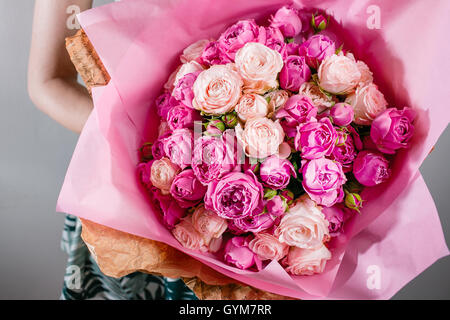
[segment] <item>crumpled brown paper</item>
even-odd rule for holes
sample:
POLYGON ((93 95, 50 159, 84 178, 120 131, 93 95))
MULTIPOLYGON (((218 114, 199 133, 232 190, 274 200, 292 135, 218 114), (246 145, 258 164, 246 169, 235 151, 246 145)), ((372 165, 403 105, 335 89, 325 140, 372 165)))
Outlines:
MULTIPOLYGON (((264 300, 293 299, 260 290, 243 284, 222 274, 203 264, 197 260, 163 243, 140 237, 106 227, 87 220, 82 219, 82 238, 96 260, 99 267, 104 274, 113 277, 121 277, 136 271, 144 272, 174 278, 181 277, 188 287, 193 290, 199 299, 230 300, 264 300)), ((88 88, 89 92, 92 87, 105 85, 109 82, 110 77, 85 33, 81 29, 77 34, 66 39, 66 48, 75 67, 88 88)))

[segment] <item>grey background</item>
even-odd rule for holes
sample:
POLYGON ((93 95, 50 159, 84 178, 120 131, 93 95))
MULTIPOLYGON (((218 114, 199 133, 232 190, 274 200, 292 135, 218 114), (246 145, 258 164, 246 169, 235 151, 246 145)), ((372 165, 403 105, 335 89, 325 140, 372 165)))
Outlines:
MULTIPOLYGON (((63 281, 66 257, 59 247, 63 223, 63 215, 55 212, 55 205, 64 176, 78 137, 62 127, 37 110, 29 100, 26 87, 26 78, 32 19, 33 1, 14 1, 0 0, 0 41, 2 49, 0 53, 0 260, 0 299, 58 299, 63 281)), ((450 199, 449 195, 450 183, 450 171, 448 167, 450 140, 450 131, 448 127, 437 143, 435 150, 422 165, 421 170, 436 203, 448 244, 450 235, 450 199)), ((437 262, 402 289, 394 298, 399 299, 450 299, 450 257, 445 257, 437 262)), ((95 1, 96 6, 110 1, 95 1)))

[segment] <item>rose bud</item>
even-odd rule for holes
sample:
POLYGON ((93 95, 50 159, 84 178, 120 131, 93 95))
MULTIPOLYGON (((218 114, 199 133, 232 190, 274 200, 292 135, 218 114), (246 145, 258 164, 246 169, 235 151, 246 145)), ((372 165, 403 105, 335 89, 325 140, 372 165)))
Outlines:
POLYGON ((206 128, 206 131, 208 135, 215 136, 220 136, 225 129, 225 124, 221 121, 217 119, 213 119, 207 124, 206 128))
POLYGON ((248 269, 255 266, 258 271, 262 269, 262 262, 260 258, 249 248, 249 243, 251 240, 250 236, 248 237, 234 237, 229 240, 225 246, 224 252, 225 250, 224 258, 225 262, 231 265, 243 270, 248 269))
POLYGON ((284 6, 277 11, 272 19, 271 24, 272 27, 278 27, 286 38, 293 38, 301 32, 302 28, 302 23, 295 9, 284 6))
POLYGON ((373 121, 370 133, 370 137, 381 152, 390 154, 394 154, 397 149, 408 147, 408 143, 413 135, 414 130, 414 126, 412 125, 415 115, 414 111, 412 109, 405 107, 402 111, 394 108, 389 108, 381 114, 373 121))
POLYGON ((332 117, 333 123, 335 125, 344 127, 350 125, 354 118, 354 111, 352 106, 346 103, 336 103, 330 110, 330 116, 332 117))
POLYGON ((329 21, 330 20, 323 15, 321 14, 314 15, 313 13, 311 20, 311 25, 313 29, 317 32, 323 31, 328 25, 329 21))
POLYGON ((148 142, 147 142, 142 145, 143 146, 139 149, 140 153, 140 157, 142 162, 147 162, 153 159, 152 147, 152 143, 148 142))
POLYGON ((281 159, 276 156, 270 156, 264 160, 260 167, 260 177, 263 184, 267 187, 275 189, 282 189, 286 188, 289 183, 291 176, 297 177, 297 175, 294 167, 290 161, 286 159, 281 159))
POLYGON ((281 89, 289 90, 294 92, 298 92, 301 85, 305 82, 309 81, 311 74, 310 68, 308 66, 305 61, 305 58, 300 56, 292 55, 288 56, 284 62, 284 65, 279 75, 280 85, 281 89))
POLYGON ((223 122, 226 126, 228 128, 234 128, 238 123, 238 118, 236 112, 232 112, 226 114, 221 118, 223 122))
POLYGON ((353 164, 353 173, 358 182, 365 186, 374 186, 379 184, 385 181, 389 178, 390 174, 389 163, 387 159, 379 152, 374 152, 365 150, 359 153, 355 160, 353 164))
POLYGON ((271 198, 266 202, 266 206, 268 213, 274 216, 278 217, 282 215, 288 208, 288 206, 286 202, 281 196, 275 195, 275 196, 271 198))
POLYGON ((280 195, 286 202, 289 205, 293 204, 294 196, 293 192, 287 189, 285 189, 281 191, 280 195))
POLYGON ((360 195, 356 193, 347 193, 344 201, 346 206, 347 207, 358 212, 360 212, 360 210, 358 209, 362 208, 363 201, 360 195))
POLYGON ((303 42, 299 48, 299 55, 304 56, 306 62, 311 68, 318 69, 320 64, 327 58, 331 56, 335 53, 335 43, 331 39, 326 36, 322 35, 314 35, 304 42, 303 42))

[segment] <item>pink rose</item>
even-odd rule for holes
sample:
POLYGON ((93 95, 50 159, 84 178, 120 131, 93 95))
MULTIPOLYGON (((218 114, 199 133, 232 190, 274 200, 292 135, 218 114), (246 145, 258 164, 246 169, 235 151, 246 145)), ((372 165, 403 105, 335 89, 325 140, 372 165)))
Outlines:
POLYGON ((317 204, 329 207, 343 200, 344 193, 342 186, 347 180, 342 168, 342 164, 329 159, 321 158, 306 162, 302 167, 303 180, 302 184, 304 189, 317 204))
POLYGON ((267 187, 275 189, 282 189, 286 188, 289 183, 291 176, 297 177, 295 170, 291 162, 285 159, 281 159, 276 156, 270 156, 264 160, 261 164, 260 169, 260 177, 263 184, 267 187))
POLYGON ((337 144, 334 148, 332 153, 330 157, 331 159, 341 163, 344 173, 352 171, 352 166, 357 154, 354 142, 352 136, 343 130, 337 130, 338 139, 342 141, 337 144))
POLYGON ((219 180, 213 180, 208 186, 207 192, 205 196, 205 208, 212 210, 217 213, 220 217, 228 219, 237 219, 244 218, 254 213, 258 213, 262 212, 263 206, 263 187, 250 170, 246 173, 238 172, 231 172, 225 175, 219 180))
POLYGON ((330 260, 332 255, 325 245, 320 246, 322 247, 311 249, 291 248, 286 258, 282 263, 286 266, 285 270, 291 274, 300 276, 311 275, 318 273, 323 273, 327 260, 330 260))
POLYGON ((268 104, 268 118, 272 118, 274 113, 276 113, 279 109, 283 107, 288 100, 289 98, 289 94, 287 91, 283 90, 273 90, 275 91, 271 91, 264 96, 269 101, 268 104))
POLYGON ((154 159, 157 160, 162 159, 160 158, 166 157, 166 155, 164 151, 164 139, 168 137, 168 136, 172 133, 168 132, 163 135, 159 137, 158 138, 153 144, 152 147, 152 154, 154 159))
POLYGON ((148 189, 151 189, 152 185, 150 178, 151 174, 151 168, 153 160, 149 162, 142 162, 138 164, 137 169, 137 175, 139 180, 142 184, 142 185, 148 189))
POLYGON ((378 152, 374 152, 365 150, 359 153, 353 164, 353 173, 358 182, 365 186, 374 186, 384 182, 389 178, 391 172, 389 168, 389 163, 386 159, 382 154, 378 152))
POLYGON ((187 169, 178 174, 174 179, 171 186, 170 191, 171 195, 176 199, 181 207, 186 208, 192 207, 199 203, 203 198, 203 197, 206 192, 207 188, 200 183, 197 179, 192 169, 187 169))
POLYGON ((280 196, 277 195, 272 198, 266 201, 266 205, 267 211, 270 215, 277 217, 279 217, 284 214, 288 207, 286 201, 280 196))
POLYGON ((285 243, 290 246, 308 249, 318 248, 325 242, 329 240, 328 222, 325 218, 319 207, 309 198, 304 196, 300 198, 294 206, 290 208, 288 212, 282 217, 280 222, 274 233, 280 242, 285 243))
POLYGON ((194 60, 198 62, 199 59, 204 49, 210 42, 210 41, 206 39, 202 39, 190 45, 186 48, 184 49, 182 54, 180 57, 180 59, 182 63, 186 63, 190 62, 194 60))
POLYGON ((277 11, 273 17, 271 23, 271 27, 278 27, 286 38, 293 38, 301 32, 302 28, 302 23, 295 9, 290 7, 284 6, 277 11))
POLYGON ((262 94, 271 89, 278 87, 277 77, 283 66, 283 60, 281 54, 260 43, 251 42, 246 44, 236 53, 235 63, 238 71, 244 82, 244 92, 250 92, 262 94))
POLYGON ((283 58, 287 58, 286 48, 286 44, 284 40, 284 37, 279 28, 271 27, 265 28, 266 32, 266 40, 265 45, 271 49, 272 49, 280 53, 283 58))
POLYGON ((195 81, 193 87, 194 97, 192 104, 195 109, 200 110, 208 114, 219 115, 232 111, 235 106, 238 102, 240 98, 243 84, 242 80, 238 73, 234 70, 233 65, 229 64, 230 65, 215 65, 204 71, 199 75, 195 81))
POLYGON ((266 230, 270 228, 274 225, 276 217, 268 213, 261 214, 260 212, 256 213, 257 214, 247 216, 247 217, 239 219, 235 219, 230 222, 230 228, 236 231, 245 233, 249 232, 256 233, 266 230))
POLYGON ((229 239, 225 247, 224 252, 224 258, 225 262, 240 269, 247 270, 245 269, 256 268, 258 271, 262 269, 262 262, 258 256, 249 248, 250 237, 234 237, 229 239))
POLYGON ((192 101, 194 97, 193 89, 193 85, 195 81, 200 73, 199 71, 193 73, 189 73, 182 77, 178 82, 172 93, 172 96, 186 106, 192 108, 192 101))
POLYGON ((236 128, 236 133, 240 141, 247 156, 259 159, 265 158, 271 155, 278 153, 280 145, 281 145, 284 139, 284 132, 278 121, 275 122, 267 118, 252 118, 246 122, 245 127, 243 130, 239 124, 236 128))
POLYGON ((348 57, 343 55, 336 55, 334 54, 325 59, 321 64, 318 70, 318 74, 319 84, 322 89, 330 93, 338 95, 352 93, 360 81, 361 75, 355 61, 348 57))
POLYGON ((211 41, 210 43, 206 45, 200 57, 200 63, 206 66, 227 64, 233 61, 221 50, 221 47, 219 43, 220 42, 215 41, 211 41))
POLYGON ((162 94, 155 100, 158 115, 165 120, 167 119, 167 114, 168 112, 173 106, 178 104, 176 100, 173 98, 169 92, 166 92, 162 94))
POLYGON ((361 125, 370 125, 373 120, 380 114, 385 111, 387 106, 387 102, 384 97, 384 95, 380 92, 375 84, 371 83, 364 87, 358 87, 355 92, 356 93, 351 94, 346 98, 345 102, 353 106, 355 117, 354 123, 361 125))
POLYGON ((230 27, 219 37, 218 42, 220 46, 222 52, 224 52, 231 60, 235 59, 236 52, 241 48, 247 43, 252 42, 256 42, 265 43, 266 39, 266 36, 264 27, 260 27, 256 24, 254 20, 241 20, 230 27))
POLYGON ((279 242, 277 238, 267 233, 257 233, 254 239, 249 242, 249 248, 257 255, 259 259, 263 260, 274 260, 278 261, 286 256, 289 250, 289 246, 283 243, 279 242))
POLYGON ((305 57, 306 62, 311 68, 318 69, 321 63, 327 58, 331 56, 335 53, 335 43, 331 39, 323 35, 319 34, 311 37, 307 40, 301 44, 298 51, 299 55, 305 57))
POLYGON ((356 62, 359 72, 360 70, 361 76, 358 86, 366 86, 373 82, 373 74, 370 70, 368 66, 362 61, 357 61, 357 64, 356 62))
POLYGON ((297 92, 303 83, 310 80, 311 74, 310 68, 306 65, 305 58, 295 55, 291 55, 286 58, 284 65, 281 71, 279 76, 280 82, 280 87, 283 89, 292 91, 297 92))
POLYGON ((330 110, 330 116, 332 117, 334 125, 345 127, 349 125, 350 125, 354 118, 354 111, 352 106, 346 103, 336 103, 330 110))
POLYGON ((168 79, 164 85, 164 89, 169 92, 171 92, 172 91, 174 87, 175 79, 178 73, 182 66, 183 65, 179 65, 170 75, 168 79))
POLYGON ((151 180, 152 185, 160 189, 163 194, 169 193, 173 180, 180 170, 180 169, 176 164, 172 163, 169 159, 164 157, 158 160, 153 161, 151 167, 150 182, 151 180))
POLYGON ((295 146, 296 150, 301 151, 302 158, 307 159, 315 159, 331 155, 335 146, 337 138, 337 134, 335 129, 328 118, 323 118, 318 121, 313 118, 308 123, 300 124, 297 128, 297 133, 295 137, 295 146))
POLYGON ((179 81, 186 75, 190 73, 196 73, 200 71, 203 71, 203 66, 199 64, 199 63, 195 61, 192 61, 187 63, 183 64, 176 74, 175 79, 173 85, 175 87, 177 86, 179 81))
POLYGON ((412 123, 415 117, 415 113, 412 109, 405 107, 402 111, 395 108, 390 108, 379 115, 377 117, 372 123, 370 134, 371 138, 381 152, 390 154, 394 154, 397 149, 403 148, 407 148, 410 140, 414 132, 414 127, 412 123))
POLYGON ((210 210, 205 209, 203 204, 197 207, 194 212, 192 216, 192 223, 194 227, 203 237, 207 239, 216 238, 221 238, 222 234, 227 230, 228 225, 227 220, 220 217, 214 212, 210 210))
POLYGON ((194 121, 201 121, 201 117, 197 110, 188 107, 182 104, 174 106, 170 109, 167 114, 167 122, 171 130, 181 129, 186 128, 194 128, 194 121))
POLYGON ((159 189, 153 188, 152 191, 153 198, 159 203, 159 208, 161 209, 163 216, 163 222, 166 227, 170 230, 172 230, 186 214, 186 210, 178 205, 177 201, 172 198, 170 194, 164 195, 161 193, 159 189))
POLYGON ((328 108, 332 107, 337 101, 336 97, 331 96, 327 96, 325 93, 320 90, 319 86, 312 82, 306 82, 301 85, 299 90, 299 94, 310 98, 314 105, 318 108, 318 112, 322 112, 328 108))
POLYGON ((335 237, 340 235, 341 234, 344 222, 344 214, 343 207, 340 203, 339 205, 335 205, 331 207, 323 207, 322 212, 324 214, 325 218, 329 223, 329 230, 330 236, 335 237))
POLYGON ((317 116, 318 110, 313 104, 309 97, 298 94, 290 97, 286 103, 283 108, 279 109, 276 115, 276 119, 281 119, 281 124, 284 129, 287 136, 290 137, 294 137, 297 133, 297 126, 306 122, 317 116))
POLYGON ((295 42, 291 42, 286 44, 286 56, 294 55, 298 55, 298 49, 299 51, 300 44, 295 42))
POLYGON ((164 146, 164 151, 167 156, 173 163, 177 165, 183 169, 187 167, 191 164, 191 155, 193 144, 193 132, 189 129, 184 128, 182 129, 177 129, 172 132, 172 134, 163 140, 164 146))
POLYGON ((207 252, 208 250, 207 244, 205 240, 201 234, 195 229, 192 223, 192 217, 188 216, 178 223, 172 231, 173 235, 180 244, 185 248, 192 250, 199 250, 203 252, 207 252))
POLYGON ((265 117, 268 112, 268 104, 266 99, 260 95, 256 94, 247 93, 242 96, 235 108, 235 112, 236 111, 239 118, 244 122, 251 118, 258 118, 265 117))

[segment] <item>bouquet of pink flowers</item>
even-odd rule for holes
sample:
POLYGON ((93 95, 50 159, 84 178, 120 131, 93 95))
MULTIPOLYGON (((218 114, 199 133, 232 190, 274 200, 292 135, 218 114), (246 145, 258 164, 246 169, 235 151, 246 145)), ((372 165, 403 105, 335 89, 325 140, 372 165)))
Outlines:
POLYGON ((280 261, 285 270, 294 275, 310 275, 322 272, 332 255, 327 246, 332 239, 340 235, 348 218, 361 211, 365 201, 365 189, 381 184, 390 178, 390 162, 398 149, 407 148, 414 131, 414 112, 409 108, 388 107, 388 103, 376 84, 371 69, 343 46, 339 47, 325 32, 330 20, 322 14, 309 14, 309 23, 305 25, 300 17, 308 14, 285 5, 271 17, 265 26, 257 24, 253 19, 241 20, 229 27, 215 40, 202 39, 187 47, 180 56, 181 64, 172 74, 164 87, 164 92, 155 101, 160 121, 158 139, 153 143, 146 143, 141 149, 142 161, 138 166, 139 176, 152 198, 159 202, 164 224, 185 248, 214 253, 228 264, 241 269, 260 270, 273 260, 280 261))

